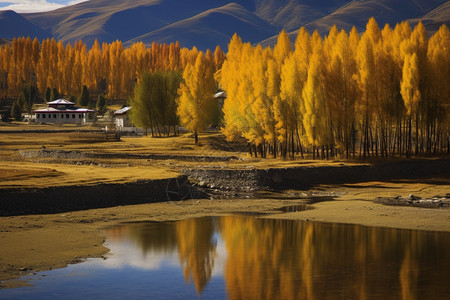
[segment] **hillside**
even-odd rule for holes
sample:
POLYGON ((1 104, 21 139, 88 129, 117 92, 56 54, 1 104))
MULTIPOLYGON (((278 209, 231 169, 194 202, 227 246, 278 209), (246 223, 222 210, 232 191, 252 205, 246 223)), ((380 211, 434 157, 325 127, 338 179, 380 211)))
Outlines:
POLYGON ((51 36, 51 34, 25 18, 21 15, 13 11, 10 10, 6 11, 0 11, 0 38, 5 39, 11 39, 15 37, 28 36, 32 37, 36 37, 39 39, 43 39, 51 36))
POLYGON ((97 39, 101 42, 111 42, 118 39, 127 45, 137 41, 150 45, 153 41, 169 43, 178 40, 182 46, 189 47, 196 45, 199 49, 214 48, 218 44, 225 49, 230 37, 236 32, 245 40, 253 43, 264 41, 263 44, 273 44, 275 35, 283 28, 294 35, 301 26, 305 26, 311 32, 316 29, 321 33, 326 33, 333 24, 348 31, 354 24, 359 31, 363 31, 369 17, 374 16, 382 27, 386 22, 392 25, 403 20, 411 20, 412 24, 422 20, 430 32, 435 31, 442 23, 450 24, 450 1, 442 0, 240 0, 233 1, 227 0, 193 0, 189 1, 177 0, 92 0, 52 11, 27 14, 18 14, 11 11, 0 12, 0 38, 10 38, 16 36, 37 36, 41 38, 51 36, 64 42, 72 42, 82 40, 89 46, 97 39))
POLYGON ((190 48, 194 46, 201 49, 212 48, 210 39, 214 39, 225 50, 228 42, 236 31, 246 41, 253 43, 257 43, 269 35, 274 35, 279 32, 276 28, 238 4, 231 3, 222 7, 212 9, 192 17, 188 19, 179 21, 131 40, 126 43, 128 44, 141 41, 145 44, 150 44, 155 40, 162 42, 169 43, 177 39, 182 45, 190 48), (178 34, 183 31, 183 36, 178 34))
MULTIPOLYGON (((354 25, 359 31, 363 31, 367 22, 370 17, 374 17, 381 27, 386 23, 393 25, 400 21, 411 19, 413 18, 422 19, 425 12, 429 12, 437 7, 445 1, 437 0, 418 1, 392 0, 367 0, 365 1, 353 1, 338 9, 334 12, 328 15, 307 24, 306 28, 312 31, 316 29, 321 33, 327 32, 335 24, 340 28, 346 29, 348 32, 354 25)), ((447 22, 450 18, 447 13, 447 22)))
POLYGON ((449 24, 450 8, 450 1, 447 2, 439 6, 425 15, 420 18, 417 18, 409 20, 413 25, 421 21, 429 32, 433 32, 437 31, 442 24, 449 24))

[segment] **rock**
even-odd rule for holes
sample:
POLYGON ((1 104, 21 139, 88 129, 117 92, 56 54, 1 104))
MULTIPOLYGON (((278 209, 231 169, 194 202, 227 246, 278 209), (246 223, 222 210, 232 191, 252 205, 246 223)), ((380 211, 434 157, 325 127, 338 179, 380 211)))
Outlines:
POLYGON ((416 196, 412 194, 410 194, 409 197, 410 200, 419 200, 422 198, 417 196, 416 196))

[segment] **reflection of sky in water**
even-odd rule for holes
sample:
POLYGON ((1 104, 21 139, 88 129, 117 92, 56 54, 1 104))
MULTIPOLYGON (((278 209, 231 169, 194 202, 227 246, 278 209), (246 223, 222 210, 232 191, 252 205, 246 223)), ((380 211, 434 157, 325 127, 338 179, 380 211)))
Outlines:
POLYGON ((220 217, 159 223, 154 222, 116 226, 107 230, 108 237, 105 245, 112 251, 106 255, 106 259, 89 259, 83 263, 26 277, 35 286, 0 291, 0 299, 195 299, 263 299, 446 299, 450 292, 448 281, 450 277, 450 233, 445 233, 308 222, 262 219, 243 217, 220 217))
POLYGON ((127 237, 120 240, 107 240, 104 245, 111 250, 105 255, 106 259, 93 258, 79 264, 70 265, 66 268, 37 273, 36 275, 22 278, 34 286, 15 289, 0 290, 0 299, 110 299, 140 299, 144 298, 159 299, 226 299, 225 285, 223 275, 223 266, 227 256, 225 247, 219 234, 213 234, 213 240, 217 243, 214 267, 210 281, 199 296, 192 281, 186 284, 180 265, 177 249, 168 252, 154 251, 143 251, 138 243, 127 237))
MULTIPOLYGON (((221 299, 225 299, 225 285, 222 276, 214 276, 199 296, 192 283, 186 284, 178 262, 175 256, 171 259, 158 256, 154 257, 159 260, 155 267, 150 263, 145 266, 135 267, 121 259, 89 259, 81 264, 71 265, 63 269, 37 273, 35 276, 25 277, 34 286, 7 290, 0 290, 0 299, 86 299, 221 299), (145 268, 150 265, 150 269, 145 268)), ((147 256, 146 262, 153 257, 147 256)))
MULTIPOLYGON (((138 244, 128 239, 117 241, 106 241, 105 246, 110 249, 109 253, 104 256, 108 258, 102 262, 101 266, 106 268, 117 269, 122 269, 128 267, 145 270, 159 270, 170 267, 178 269, 180 268, 180 264, 178 256, 178 250, 174 249, 170 252, 163 252, 155 251, 143 252, 138 244)), ((212 277, 217 276, 223 277, 223 267, 227 257, 227 254, 225 246, 219 234, 217 232, 213 235, 213 239, 216 243, 216 254, 214 258, 215 263, 213 268, 212 277)))
POLYGON ((145 270, 127 266, 123 266, 118 270, 102 266, 98 259, 91 259, 81 264, 73 265, 63 269, 39 273, 29 282, 36 286, 9 290, 1 290, 0 299, 144 299, 148 298, 155 299, 220 299, 225 294, 223 281, 212 279, 199 298, 193 284, 188 285, 184 284, 184 276, 178 267, 164 266, 164 272, 157 272, 153 270, 145 270))

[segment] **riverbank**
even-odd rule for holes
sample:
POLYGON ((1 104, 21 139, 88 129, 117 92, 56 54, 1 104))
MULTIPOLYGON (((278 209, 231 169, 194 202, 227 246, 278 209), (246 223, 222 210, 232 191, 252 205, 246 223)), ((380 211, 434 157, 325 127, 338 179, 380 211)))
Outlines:
POLYGON ((202 143, 194 146, 190 135, 160 139, 144 138, 124 138, 118 142, 80 143, 69 138, 66 133, 14 133, 0 133, 0 261, 0 287, 18 286, 18 282, 9 280, 35 272, 57 268, 81 261, 88 257, 100 257, 109 250, 103 246, 104 237, 103 228, 125 222, 146 221, 150 220, 163 221, 210 216, 241 214, 270 218, 359 224, 369 226, 384 226, 410 229, 450 231, 450 210, 447 199, 450 188, 450 158, 437 158, 405 160, 398 158, 363 161, 338 161, 259 159, 248 157, 239 143, 228 143, 220 133, 209 133, 201 138, 202 143), (179 193, 180 199, 186 195, 186 174, 192 186, 188 194, 198 191, 207 193, 205 198, 180 201, 161 202, 179 193), (435 195, 444 199, 441 207, 438 201, 424 207, 416 207, 415 199, 434 199, 435 195), (398 205, 400 200, 404 206, 383 205, 385 203, 398 205))
POLYGON ((249 214, 266 218, 270 218, 359 224, 369 226, 377 226, 436 231, 450 231, 450 210, 446 208, 426 208, 395 206, 389 206, 374 202, 376 195, 382 195, 388 197, 413 194, 425 198, 447 193, 450 182, 448 176, 417 181, 411 180, 383 181, 333 185, 319 185, 307 191, 289 191, 261 194, 259 199, 246 199, 220 200, 198 199, 111 207, 53 214, 0 217, 0 284, 3 288, 17 286, 20 282, 8 280, 39 271, 63 267, 70 263, 76 263, 88 257, 100 257, 109 250, 103 246, 104 237, 103 228, 120 223, 151 220, 162 221, 211 216, 235 214, 249 214), (295 207, 301 207, 301 211, 296 211, 295 207))
MULTIPOLYGON (((260 192, 269 191, 276 191, 280 192, 292 189, 307 191, 316 186, 325 184, 340 185, 363 183, 378 181, 409 180, 415 182, 435 176, 450 177, 450 158, 423 159, 392 161, 370 164, 317 166, 311 165, 285 168, 247 169, 212 168, 208 167, 181 170, 184 175, 176 175, 178 171, 158 170, 152 179, 144 179, 150 168, 145 172, 146 167, 139 169, 141 174, 137 176, 130 167, 116 168, 77 166, 62 169, 57 164, 48 172, 42 172, 44 177, 63 177, 59 174, 71 172, 76 168, 83 170, 90 170, 96 177, 103 173, 105 177, 115 173, 120 173, 118 181, 110 180, 97 181, 93 175, 89 184, 38 186, 29 187, 23 186, 7 187, 0 185, 0 216, 59 213, 71 211, 148 203, 195 198, 222 199, 261 198, 260 192), (129 178, 121 182, 120 178, 125 178, 126 174, 133 174, 135 181, 129 178)), ((450 207, 450 191, 444 189, 442 193, 434 193, 425 201, 415 201, 423 199, 412 194, 387 196, 379 194, 376 199, 379 203, 398 205, 432 206, 450 207)), ((4 181, 10 180, 12 176, 7 176, 4 181)), ((444 180, 441 185, 448 185, 444 180)))

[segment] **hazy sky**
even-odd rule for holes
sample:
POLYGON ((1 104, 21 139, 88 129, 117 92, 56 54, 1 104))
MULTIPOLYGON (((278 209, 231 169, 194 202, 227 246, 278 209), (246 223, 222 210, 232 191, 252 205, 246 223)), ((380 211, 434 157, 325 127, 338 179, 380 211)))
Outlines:
POLYGON ((4 1, 0 0, 0 10, 12 10, 23 13, 28 12, 38 12, 52 10, 63 7, 65 6, 87 1, 88 0, 12 0, 4 1))

